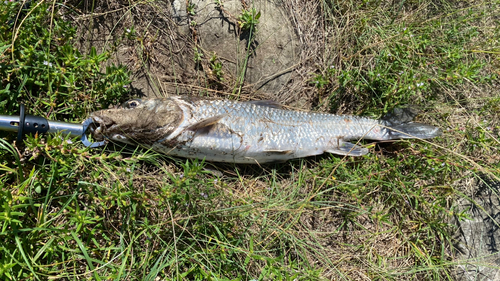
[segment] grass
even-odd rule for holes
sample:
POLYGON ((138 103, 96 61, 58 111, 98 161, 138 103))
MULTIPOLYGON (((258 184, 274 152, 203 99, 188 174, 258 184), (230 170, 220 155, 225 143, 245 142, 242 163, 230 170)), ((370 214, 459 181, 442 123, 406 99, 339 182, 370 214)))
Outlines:
MULTIPOLYGON (((472 213, 456 204, 462 199, 474 203, 480 184, 495 194, 495 182, 500 181, 498 72, 500 48, 498 41, 500 30, 496 17, 500 11, 499 1, 445 1, 411 0, 395 5, 390 1, 323 1, 314 11, 320 15, 324 31, 332 35, 316 45, 322 56, 307 59, 302 65, 310 71, 303 75, 303 91, 295 98, 312 101, 303 107, 321 111, 361 114, 378 118, 396 106, 414 104, 424 109, 420 121, 438 125, 445 131, 442 137, 429 141, 403 141, 370 145, 371 154, 360 158, 325 155, 265 166, 212 164, 197 160, 174 159, 145 150, 122 147, 89 150, 76 141, 54 136, 29 136, 23 145, 12 146, 15 136, 3 134, 0 145, 0 278, 6 280, 332 280, 456 280, 460 265, 485 264, 481 259, 464 261, 455 249, 457 226, 453 219, 465 221, 472 213)), ((31 113, 61 120, 82 121, 87 112, 123 101, 129 93, 129 71, 111 62, 122 46, 136 46, 132 59, 153 78, 157 73, 147 72, 155 62, 155 43, 161 36, 147 30, 156 26, 141 21, 152 10, 161 10, 157 1, 132 1, 127 7, 111 1, 115 10, 123 11, 105 45, 79 52, 74 43, 79 34, 78 21, 64 21, 88 14, 101 3, 66 3, 51 1, 24 8, 17 2, 1 3, 0 18, 7 23, 0 28, 1 114, 15 114, 19 98, 27 104, 31 113)), ((211 84, 200 78, 195 86, 210 87, 203 94, 239 90, 241 76, 234 75, 233 82, 225 75, 224 84, 211 84)), ((214 65, 213 53, 199 53, 196 63, 214 65)), ((245 100, 251 94, 242 90, 240 98, 245 100)))

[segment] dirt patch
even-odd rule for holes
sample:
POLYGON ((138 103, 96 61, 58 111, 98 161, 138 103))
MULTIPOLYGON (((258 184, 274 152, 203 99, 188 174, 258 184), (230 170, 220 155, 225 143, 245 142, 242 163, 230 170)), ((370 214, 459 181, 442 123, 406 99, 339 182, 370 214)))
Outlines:
POLYGON ((237 80, 237 86, 243 78, 246 86, 251 92, 276 93, 281 91, 289 82, 293 69, 299 66, 298 61, 298 54, 300 43, 282 2, 254 1, 252 5, 244 4, 240 1, 227 1, 222 5, 215 5, 213 1, 203 0, 191 2, 194 7, 193 15, 189 16, 184 8, 187 6, 181 3, 185 1, 175 0, 173 6, 180 6, 181 10, 177 12, 180 24, 191 26, 199 42, 198 47, 206 54, 211 54, 221 61, 224 73, 230 77, 231 81, 237 80), (251 19, 242 19, 244 12, 249 17, 255 17, 256 23, 255 28, 244 27, 245 21, 248 25, 251 19))
POLYGON ((126 64, 132 73, 132 89, 134 95, 155 96, 167 96, 173 94, 188 94, 231 97, 237 96, 241 99, 271 99, 287 105, 309 110, 314 103, 315 97, 310 83, 315 67, 321 63, 326 33, 321 32, 322 16, 318 4, 298 1, 276 1, 262 0, 249 2, 240 0, 224 1, 219 5, 214 1, 205 0, 189 1, 175 0, 128 6, 118 2, 97 3, 93 12, 90 5, 81 8, 81 16, 72 19, 80 26, 79 48, 85 53, 92 47, 102 50, 110 50, 114 57, 114 63, 126 64), (253 10, 256 24, 253 29, 243 24, 253 10))

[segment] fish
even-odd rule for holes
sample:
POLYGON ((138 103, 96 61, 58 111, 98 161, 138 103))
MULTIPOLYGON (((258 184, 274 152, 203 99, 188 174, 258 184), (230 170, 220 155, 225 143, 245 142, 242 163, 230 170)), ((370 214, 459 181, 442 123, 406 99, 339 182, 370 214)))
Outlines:
POLYGON ((360 156, 370 153, 368 149, 358 144, 361 139, 380 141, 402 139, 429 139, 441 135, 441 130, 437 127, 411 121, 418 114, 412 109, 397 109, 380 120, 357 116, 289 110, 283 108, 280 104, 270 101, 239 101, 219 99, 210 99, 186 95, 163 98, 139 99, 129 100, 117 108, 97 111, 89 114, 94 126, 91 134, 94 139, 142 146, 158 152, 177 157, 202 159, 213 162, 259 164, 273 162, 282 162, 292 159, 330 153, 341 155, 360 156))

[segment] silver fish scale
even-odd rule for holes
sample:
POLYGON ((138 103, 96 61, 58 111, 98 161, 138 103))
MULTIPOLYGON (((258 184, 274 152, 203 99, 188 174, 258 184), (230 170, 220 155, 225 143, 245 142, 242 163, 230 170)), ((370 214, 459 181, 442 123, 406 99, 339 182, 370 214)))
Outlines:
MULTIPOLYGON (((207 133, 199 133, 185 130, 177 139, 178 143, 183 143, 182 147, 168 150, 169 154, 185 157, 205 158, 212 161, 247 163, 278 161, 321 154, 327 151, 337 150, 345 141, 356 140, 363 138, 379 140, 384 139, 385 129, 381 128, 379 121, 363 117, 349 116, 342 116, 320 113, 301 112, 285 110, 259 105, 249 102, 237 102, 222 100, 199 100, 191 103, 191 124, 216 116, 225 116, 207 133)), ((161 149, 160 145, 154 149, 161 149)))

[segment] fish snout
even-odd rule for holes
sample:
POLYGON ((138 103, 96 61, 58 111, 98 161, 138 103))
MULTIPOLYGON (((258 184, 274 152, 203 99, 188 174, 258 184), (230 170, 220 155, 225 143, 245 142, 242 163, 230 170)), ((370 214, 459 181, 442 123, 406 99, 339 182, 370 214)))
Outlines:
POLYGON ((92 114, 91 114, 90 118, 93 120, 93 124, 90 128, 92 134, 94 138, 100 140, 105 138, 105 135, 113 125, 117 124, 116 123, 113 119, 103 115, 95 114, 96 113, 92 114))
MULTIPOLYGON (((96 112, 98 113, 94 113, 90 116, 93 120, 93 122, 101 126, 107 127, 111 126, 116 123, 113 119, 102 114, 97 114, 101 112, 96 112)), ((105 111, 104 113, 106 113, 105 111)))

